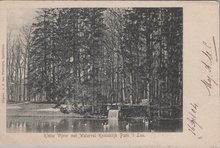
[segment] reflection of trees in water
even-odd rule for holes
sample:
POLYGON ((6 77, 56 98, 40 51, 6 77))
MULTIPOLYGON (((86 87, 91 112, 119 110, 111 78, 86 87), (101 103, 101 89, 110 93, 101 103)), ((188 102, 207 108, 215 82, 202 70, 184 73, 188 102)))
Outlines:
POLYGON ((64 119, 60 120, 60 121, 57 126, 57 131, 69 131, 70 129, 69 130, 70 125, 69 121, 67 119, 64 119))
POLYGON ((23 122, 16 120, 14 121, 7 122, 7 128, 12 130, 12 132, 26 132, 27 127, 26 122, 23 122))
POLYGON ((7 120, 7 131, 10 132, 16 132, 20 133, 29 132, 46 132, 50 133, 57 132, 119 132, 123 131, 134 132, 151 132, 156 131, 154 132, 173 131, 181 131, 182 123, 180 120, 174 121, 169 120, 165 121, 155 121, 151 123, 149 123, 149 127, 145 125, 142 120, 135 121, 133 120, 120 121, 113 119, 104 120, 84 119, 75 119, 69 118, 63 119, 65 118, 53 120, 54 119, 45 119, 34 117, 32 118, 11 118, 7 120), (129 128, 130 129, 126 130, 126 124, 127 126, 129 122, 129 128))

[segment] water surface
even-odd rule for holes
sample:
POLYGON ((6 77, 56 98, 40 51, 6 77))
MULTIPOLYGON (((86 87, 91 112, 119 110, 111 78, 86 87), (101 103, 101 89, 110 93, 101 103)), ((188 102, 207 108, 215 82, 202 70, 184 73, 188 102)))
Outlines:
POLYGON ((7 132, 14 133, 26 133, 24 132, 33 133, 46 133, 44 132, 50 133, 65 132, 63 133, 72 132, 181 132, 182 130, 182 121, 160 121, 154 122, 147 126, 143 122, 142 120, 131 120, 101 119, 86 119, 82 118, 60 117, 35 117, 37 116, 29 117, 24 117, 8 116, 7 119, 7 132))

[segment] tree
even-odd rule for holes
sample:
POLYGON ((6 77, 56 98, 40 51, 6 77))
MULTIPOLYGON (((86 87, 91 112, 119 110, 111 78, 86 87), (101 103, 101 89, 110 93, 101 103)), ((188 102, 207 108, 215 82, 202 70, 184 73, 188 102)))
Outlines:
POLYGON ((182 106, 182 9, 176 8, 89 8, 51 8, 47 9, 39 9, 35 21, 31 27, 23 27, 20 39, 13 39, 8 34, 8 59, 7 63, 8 67, 8 91, 10 92, 9 101, 35 101, 40 102, 45 101, 62 103, 65 99, 70 103, 94 106, 101 105, 108 103, 115 104, 142 104, 143 100, 147 100, 151 107, 157 110, 156 116, 162 116, 162 108, 171 108, 175 106, 182 106), (18 98, 13 97, 18 95, 18 98))

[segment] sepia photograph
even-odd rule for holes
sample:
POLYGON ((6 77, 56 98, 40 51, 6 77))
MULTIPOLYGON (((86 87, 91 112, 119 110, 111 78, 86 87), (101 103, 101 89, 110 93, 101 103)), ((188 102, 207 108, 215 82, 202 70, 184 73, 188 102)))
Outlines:
POLYGON ((154 148, 218 148, 220 144, 220 129, 219 52, 219 4, 215 1, 100 1, 4 1, 0 2, 0 147, 82 147, 98 148, 102 147, 117 148, 133 147, 154 148))
POLYGON ((183 40, 183 12, 182 8, 137 8, 55 8, 21 9, 20 10, 12 9, 7 9, 7 68, 7 132, 15 133, 20 132, 42 133, 47 132, 182 132, 183 104, 182 60, 183 40))

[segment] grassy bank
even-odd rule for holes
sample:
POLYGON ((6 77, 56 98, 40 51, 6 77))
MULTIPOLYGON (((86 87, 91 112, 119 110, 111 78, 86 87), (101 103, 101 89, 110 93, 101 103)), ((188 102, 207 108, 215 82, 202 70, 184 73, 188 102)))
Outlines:
POLYGON ((7 104, 7 116, 59 116, 64 117, 62 116, 77 117, 84 117, 80 115, 79 114, 73 113, 65 114, 59 111, 61 110, 57 109, 51 108, 56 105, 54 104, 36 103, 24 102, 26 103, 13 103, 7 104))

